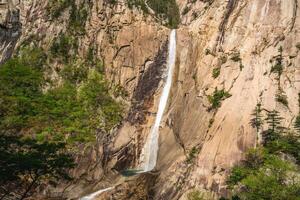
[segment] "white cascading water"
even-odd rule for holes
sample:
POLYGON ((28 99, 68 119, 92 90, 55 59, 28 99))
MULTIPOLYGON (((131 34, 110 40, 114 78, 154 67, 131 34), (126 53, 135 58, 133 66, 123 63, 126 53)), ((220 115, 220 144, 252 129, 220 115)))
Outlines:
POLYGON ((113 189, 115 187, 108 187, 110 188, 106 188, 98 191, 87 196, 80 198, 80 200, 92 200, 96 197, 102 193, 113 189))
MULTIPOLYGON (((176 30, 172 30, 170 34, 169 43, 169 52, 167 65, 168 69, 167 78, 165 85, 163 89, 158 108, 157 116, 156 117, 155 122, 147 139, 147 141, 143 149, 143 152, 141 156, 142 166, 142 172, 141 173, 151 171, 156 165, 158 149, 159 128, 164 112, 168 99, 172 83, 173 70, 175 65, 176 57, 176 30)), ((87 196, 80 198, 80 200, 93 200, 97 196, 104 192, 114 189, 114 187, 110 187, 98 191, 87 196)))
POLYGON ((172 30, 169 37, 169 49, 167 65, 168 70, 167 75, 167 79, 161 95, 157 113, 154 125, 152 127, 149 135, 142 151, 141 157, 140 159, 142 162, 142 172, 147 172, 152 170, 156 166, 158 150, 159 127, 167 104, 170 91, 172 83, 172 79, 176 58, 176 30, 172 30))

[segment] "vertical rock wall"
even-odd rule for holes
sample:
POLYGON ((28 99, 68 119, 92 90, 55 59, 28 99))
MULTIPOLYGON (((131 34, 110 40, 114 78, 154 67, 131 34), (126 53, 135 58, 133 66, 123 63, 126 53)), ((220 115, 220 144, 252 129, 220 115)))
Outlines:
MULTIPOLYGON (((177 0, 180 7, 182 23, 177 31, 177 55, 176 70, 169 103, 161 126, 159 155, 157 167, 159 173, 152 189, 155 199, 185 199, 185 193, 193 188, 211 189, 217 193, 226 194, 225 178, 231 167, 238 163, 247 149, 253 147, 256 141, 256 130, 250 125, 251 113, 259 101, 266 111, 276 109, 285 120, 284 125, 290 128, 298 111, 300 48, 300 41, 299 0, 201 0, 197 1, 177 0), (219 108, 213 110, 207 96, 214 94, 215 88, 229 92, 232 96, 222 101, 219 108), (271 69, 282 48, 283 72, 279 80, 276 74, 271 73, 271 69), (287 94, 288 106, 274 100, 279 87, 287 94), (191 149, 197 149, 193 162, 189 161, 191 149), (213 77, 213 70, 220 72, 213 77)), ((163 73, 164 63, 156 61, 165 52, 164 45, 170 30, 160 25, 151 15, 144 15, 137 9, 130 10, 126 6, 126 0, 121 0, 113 5, 103 0, 92 0, 88 20, 85 27, 86 34, 79 38, 79 56, 85 57, 90 47, 96 48, 96 56, 104 62, 106 75, 109 80, 124 87, 130 95, 126 100, 130 113, 119 130, 113 132, 108 145, 110 156, 105 169, 110 177, 116 177, 115 169, 120 170, 125 167, 137 167, 139 154, 155 117, 155 112, 163 83, 160 78, 163 73)), ((17 46, 34 35, 39 45, 47 50, 56 36, 67 30, 68 10, 57 20, 51 21, 45 14, 46 1, 22 1, 19 6, 22 26, 22 35, 17 46)), ((1 25, 0 39, 2 60, 10 56, 16 40, 20 29, 19 21, 11 14, 10 21, 16 22, 13 29, 1 25)), ((102 171, 98 171, 91 182, 98 180, 102 171)), ((94 163, 103 153, 99 150, 100 155, 93 153, 94 163)), ((94 190, 100 185, 92 185, 89 189, 94 190)))

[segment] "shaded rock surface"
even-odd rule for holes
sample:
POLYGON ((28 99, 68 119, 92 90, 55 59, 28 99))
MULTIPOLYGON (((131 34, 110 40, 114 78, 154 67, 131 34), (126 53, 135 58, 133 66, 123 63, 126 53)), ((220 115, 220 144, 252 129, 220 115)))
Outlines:
POLYGON ((12 54, 15 46, 21 34, 21 28, 19 11, 16 7, 19 5, 19 1, 9 1, 0 5, 0 64, 4 62, 11 57, 12 54))

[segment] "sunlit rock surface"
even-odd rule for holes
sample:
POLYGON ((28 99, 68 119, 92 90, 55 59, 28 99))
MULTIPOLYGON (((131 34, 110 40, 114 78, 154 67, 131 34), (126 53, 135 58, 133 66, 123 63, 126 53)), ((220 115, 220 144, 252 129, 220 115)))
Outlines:
MULTIPOLYGON (((210 198, 216 198, 218 194, 226 194, 224 183, 227 174, 231 167, 240 161, 244 152, 256 143, 256 130, 250 126, 251 113, 259 101, 266 110, 278 110, 284 119, 284 126, 292 127, 292 121, 298 113, 298 94, 300 87, 300 58, 299 51, 300 37, 299 32, 300 24, 298 0, 216 0, 191 2, 187 0, 178 0, 182 22, 177 31, 177 56, 170 97, 161 123, 158 156, 155 179, 151 184, 144 184, 142 175, 138 181, 127 183, 117 172, 126 169, 135 169, 139 164, 139 157, 143 146, 154 122, 161 92, 166 64, 167 51, 166 44, 170 30, 160 25, 151 15, 146 16, 136 9, 132 10, 127 8, 124 1, 120 1, 115 5, 105 4, 103 0, 93 0, 93 5, 89 11, 89 16, 85 28, 86 34, 79 39, 79 55, 85 56, 90 46, 95 44, 97 51, 97 56, 104 61, 107 79, 123 86, 129 94, 125 101, 128 112, 122 126, 112 132, 105 144, 101 142, 91 149, 83 151, 83 158, 79 159, 80 167, 73 173, 85 176, 66 190, 64 184, 56 191, 72 199, 116 184, 121 186, 99 198, 109 199, 107 195, 119 194, 115 199, 129 199, 126 194, 137 186, 142 192, 134 192, 141 195, 131 199, 137 199, 150 191, 155 199, 186 199, 186 193, 192 188, 211 189, 216 193, 210 198), (232 96, 222 101, 219 109, 211 110, 208 96, 214 92, 215 88, 226 90, 232 96), (279 81, 276 74, 270 72, 273 62, 282 46, 282 52, 284 69, 279 81), (288 107, 274 100, 279 84, 287 96, 288 107), (200 149, 193 163, 187 162, 189 152, 194 148, 200 149), (216 79, 211 75, 216 67, 220 72, 216 79), (129 185, 135 183, 139 186, 129 185)), ((22 34, 18 41, 17 46, 35 34, 38 39, 39 45, 46 49, 55 36, 66 29, 68 18, 67 12, 58 20, 50 21, 45 14, 45 7, 48 1, 20 1, 20 19, 22 34)), ((8 45, 16 36, 12 33, 4 37, 0 34, 2 60, 9 56, 14 45, 8 45)), ((51 195, 50 191, 43 194, 51 195)))

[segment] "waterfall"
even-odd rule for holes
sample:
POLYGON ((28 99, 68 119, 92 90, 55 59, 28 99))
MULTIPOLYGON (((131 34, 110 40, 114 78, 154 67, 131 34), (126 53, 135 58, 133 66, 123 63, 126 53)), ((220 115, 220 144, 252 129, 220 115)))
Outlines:
POLYGON ((80 200, 92 200, 97 196, 104 192, 114 189, 114 187, 108 187, 110 188, 106 188, 98 191, 87 196, 80 198, 80 200))
POLYGON ((151 171, 156 165, 158 150, 159 127, 161 122, 168 99, 172 83, 172 79, 176 58, 176 30, 172 30, 169 37, 169 49, 167 65, 168 70, 167 75, 167 79, 162 92, 160 99, 157 113, 154 125, 152 127, 149 135, 142 151, 141 157, 140 159, 142 162, 142 166, 143 172, 151 171))
MULTIPOLYGON (((172 83, 173 70, 175 65, 176 57, 176 31, 172 30, 170 34, 169 41, 169 49, 167 66, 168 70, 167 75, 167 79, 163 89, 159 104, 157 113, 154 125, 152 126, 151 131, 148 137, 141 156, 141 160, 143 165, 142 167, 143 171, 139 172, 140 173, 151 171, 156 165, 157 156, 158 150, 158 146, 159 128, 164 112, 168 99, 172 83)), ((104 192, 114 189, 114 187, 110 187, 98 191, 87 196, 80 198, 80 200, 93 200, 97 196, 104 192)))

